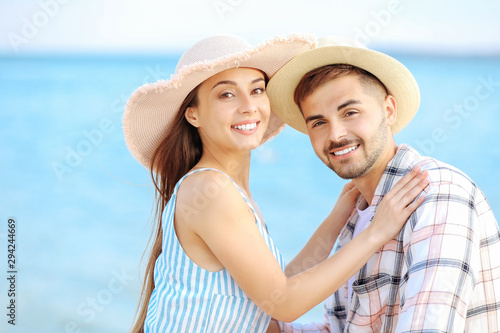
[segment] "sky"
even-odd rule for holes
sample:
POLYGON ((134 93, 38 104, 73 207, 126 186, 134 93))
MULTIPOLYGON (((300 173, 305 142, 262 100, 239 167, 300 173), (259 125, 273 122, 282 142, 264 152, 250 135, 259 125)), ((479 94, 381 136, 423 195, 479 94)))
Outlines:
POLYGON ((159 53, 167 51, 182 51, 200 39, 213 34, 237 34, 256 44, 276 35, 295 33, 313 34, 317 36, 340 35, 356 39, 371 47, 387 51, 432 54, 461 55, 500 55, 500 19, 500 0, 465 0, 461 1, 439 0, 319 0, 307 2, 303 0, 271 1, 253 0, 188 0, 180 1, 136 0, 24 0, 18 1, 0 0, 0 54, 13 56, 37 53, 159 53))

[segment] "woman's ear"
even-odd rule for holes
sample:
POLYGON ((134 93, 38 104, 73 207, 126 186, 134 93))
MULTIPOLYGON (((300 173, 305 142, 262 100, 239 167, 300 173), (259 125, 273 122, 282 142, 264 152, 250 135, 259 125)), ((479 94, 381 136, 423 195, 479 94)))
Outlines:
POLYGON ((395 124, 397 115, 397 106, 395 98, 391 95, 387 95, 384 104, 386 119, 386 121, 387 125, 391 126, 395 124))
POLYGON ((199 127, 198 111, 196 107, 188 107, 185 112, 185 115, 184 115, 186 119, 191 125, 195 127, 199 127))

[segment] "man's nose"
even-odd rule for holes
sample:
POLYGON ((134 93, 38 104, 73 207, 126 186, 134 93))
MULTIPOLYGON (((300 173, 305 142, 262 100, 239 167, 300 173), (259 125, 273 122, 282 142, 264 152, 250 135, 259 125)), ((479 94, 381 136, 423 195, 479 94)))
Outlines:
POLYGON ((344 126, 339 122, 330 122, 329 127, 330 125, 330 137, 329 139, 334 142, 338 142, 339 141, 347 135, 347 130, 345 126, 344 126))

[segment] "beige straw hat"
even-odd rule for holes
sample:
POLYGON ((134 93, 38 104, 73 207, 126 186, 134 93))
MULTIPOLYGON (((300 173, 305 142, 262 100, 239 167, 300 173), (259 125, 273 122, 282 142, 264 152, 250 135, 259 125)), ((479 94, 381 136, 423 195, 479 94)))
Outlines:
MULTIPOLYGON (((177 64, 175 72, 169 80, 163 80, 141 86, 132 94, 127 103, 123 118, 123 127, 126 143, 131 153, 142 165, 149 169, 153 153, 167 134, 172 122, 182 103, 191 90, 207 79, 216 74, 230 68, 243 67, 255 68, 265 72, 270 79, 277 70, 297 55, 311 49, 315 46, 315 38, 295 35, 284 38, 277 37, 253 48, 249 43, 240 37, 222 35, 209 37, 198 42, 184 53, 177 64)), ((286 126, 279 118, 271 114, 268 128, 263 138, 263 143, 278 134, 286 126)))
POLYGON ((267 92, 271 102, 271 110, 286 123, 300 132, 307 134, 307 128, 302 113, 294 101, 294 92, 302 77, 311 70, 330 64, 349 64, 363 69, 375 75, 386 87, 389 93, 396 98, 397 106, 397 118, 395 124, 391 127, 393 135, 407 125, 417 112, 420 102, 420 94, 417 82, 409 70, 402 64, 390 56, 367 48, 363 45, 347 38, 335 37, 326 37, 318 41, 318 47, 312 50, 297 56, 280 69, 269 82, 267 92))

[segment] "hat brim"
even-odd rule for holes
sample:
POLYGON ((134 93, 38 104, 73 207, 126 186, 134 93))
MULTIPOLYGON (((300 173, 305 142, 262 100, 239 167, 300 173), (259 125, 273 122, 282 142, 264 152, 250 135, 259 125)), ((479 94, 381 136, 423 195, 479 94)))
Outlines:
POLYGON ((275 74, 268 84, 267 91, 273 112, 287 124, 304 134, 308 134, 307 128, 302 113, 294 101, 294 93, 297 86, 304 75, 312 70, 326 65, 337 64, 349 64, 363 69, 375 75, 386 87, 389 93, 396 99, 397 107, 397 117, 395 123, 391 128, 394 135, 408 124, 417 112, 420 102, 420 94, 417 82, 409 70, 397 60, 385 54, 372 50, 346 46, 325 46, 300 54, 285 65, 275 74))
MULTIPOLYGON (((169 131, 171 124, 183 101, 194 88, 210 77, 227 69, 242 67, 253 68, 261 70, 270 78, 285 64, 296 55, 306 51, 315 46, 314 38, 294 35, 286 38, 278 37, 249 50, 233 54, 206 62, 201 62, 181 68, 170 80, 162 80, 155 83, 146 84, 138 88, 130 97, 125 108, 123 119, 123 128, 125 136, 125 141, 131 153, 140 163, 149 168, 154 152, 169 131)), ((279 117, 271 113, 269 124, 262 141, 263 143, 275 136, 286 126, 279 117)))

